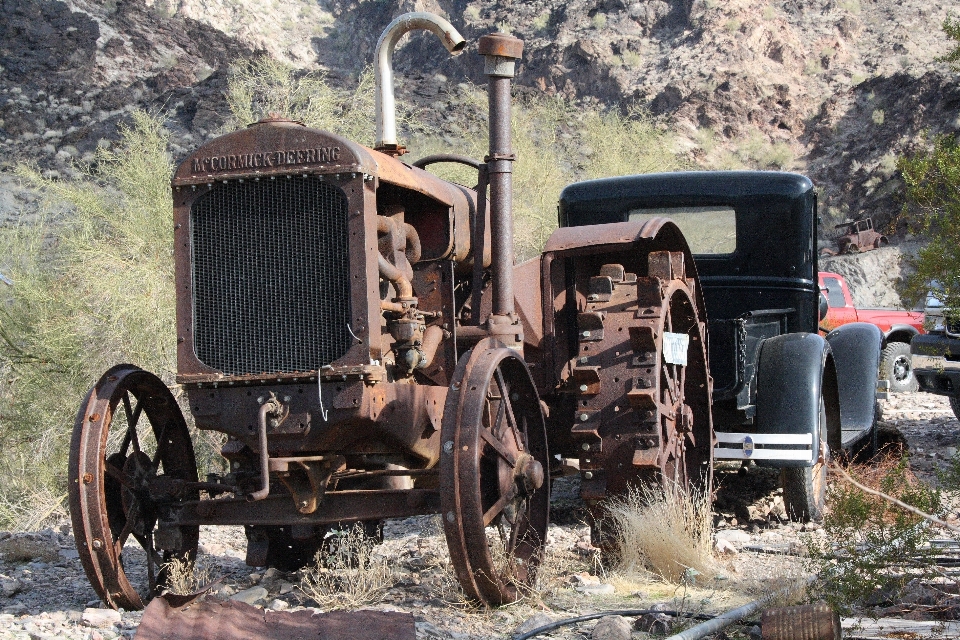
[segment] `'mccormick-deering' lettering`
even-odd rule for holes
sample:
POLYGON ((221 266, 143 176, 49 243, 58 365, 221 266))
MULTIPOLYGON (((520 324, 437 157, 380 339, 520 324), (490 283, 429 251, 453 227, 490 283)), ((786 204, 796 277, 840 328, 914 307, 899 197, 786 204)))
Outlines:
POLYGON ((288 165, 323 164, 340 161, 340 147, 321 147, 316 148, 217 156, 198 157, 193 159, 191 169, 192 173, 207 173, 276 167, 288 165))

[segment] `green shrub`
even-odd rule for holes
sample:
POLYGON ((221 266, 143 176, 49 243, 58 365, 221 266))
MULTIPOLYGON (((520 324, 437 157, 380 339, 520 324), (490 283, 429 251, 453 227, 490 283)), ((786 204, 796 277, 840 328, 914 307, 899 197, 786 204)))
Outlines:
POLYGON ((0 383, 0 470, 4 479, 0 489, 0 529, 27 526, 15 518, 16 505, 63 499, 66 451, 75 414, 87 389, 112 365, 127 361, 154 372, 172 385, 175 366, 174 301, 172 247, 172 204, 169 182, 172 166, 167 150, 168 139, 159 119, 138 111, 131 127, 121 128, 121 141, 113 150, 99 149, 95 171, 73 181, 48 181, 32 169, 20 167, 19 177, 44 193, 46 217, 40 221, 0 229, 0 268, 14 283, 0 306, 0 365, 7 374, 0 383))
MULTIPOLYGON (((932 558, 938 551, 928 546, 929 540, 935 536, 923 519, 875 496, 870 495, 838 479, 829 490, 828 499, 831 506, 823 522, 824 537, 809 537, 808 542, 811 563, 820 584, 812 592, 825 599, 844 615, 855 607, 870 603, 897 602, 907 584, 916 579, 934 578, 937 574, 932 558)), ((940 494, 919 481, 910 473, 907 458, 891 459, 849 470, 850 474, 862 484, 878 490, 934 516, 941 511, 940 494)))
POLYGON ((541 14, 534 19, 531 24, 532 27, 535 32, 540 32, 544 31, 548 27, 551 16, 549 12, 546 12, 541 14))
MULTIPOLYGON (((229 129, 241 128, 274 113, 299 121, 308 126, 331 131, 362 144, 372 145, 375 132, 374 75, 372 68, 368 67, 360 75, 355 89, 351 92, 336 91, 326 82, 322 74, 305 72, 285 63, 265 56, 235 63, 228 84, 227 99, 232 118, 228 125, 229 129)), ((410 115, 401 108, 397 119, 401 125, 410 115)))
POLYGON ((900 289, 901 297, 907 305, 921 304, 929 290, 933 290, 949 309, 960 309, 960 233, 960 145, 952 136, 942 135, 934 138, 913 154, 901 157, 897 165, 904 183, 905 204, 896 223, 906 225, 912 232, 923 235, 927 240, 914 258, 903 258, 913 270, 906 276, 900 289))

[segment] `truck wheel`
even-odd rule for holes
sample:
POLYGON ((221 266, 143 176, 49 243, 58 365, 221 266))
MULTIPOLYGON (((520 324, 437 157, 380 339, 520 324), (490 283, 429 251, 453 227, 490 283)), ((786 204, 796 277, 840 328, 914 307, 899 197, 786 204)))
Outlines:
POLYGON ((811 467, 785 468, 781 470, 781 483, 785 508, 788 516, 792 519, 801 522, 822 521, 826 497, 827 475, 827 468, 829 461, 829 448, 827 444, 827 421, 825 404, 821 394, 820 407, 820 454, 815 464, 811 467))
POLYGON ((956 396, 950 396, 949 401, 950 399, 950 405, 957 419, 960 420, 960 397, 956 396))
POLYGON ((899 342, 890 342, 882 352, 880 364, 880 378, 888 380, 890 384, 890 390, 894 392, 901 392, 916 391, 919 385, 912 371, 910 348, 909 343, 899 342))

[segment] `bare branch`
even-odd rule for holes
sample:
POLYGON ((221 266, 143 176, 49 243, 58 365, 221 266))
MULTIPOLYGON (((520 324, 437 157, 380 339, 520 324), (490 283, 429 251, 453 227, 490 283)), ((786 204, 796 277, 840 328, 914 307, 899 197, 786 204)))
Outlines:
POLYGON ((960 532, 960 527, 955 526, 922 511, 893 497, 874 489, 868 487, 856 481, 839 465, 833 463, 832 467, 836 471, 849 483, 866 493, 879 497, 897 506, 922 518, 956 532, 960 532))

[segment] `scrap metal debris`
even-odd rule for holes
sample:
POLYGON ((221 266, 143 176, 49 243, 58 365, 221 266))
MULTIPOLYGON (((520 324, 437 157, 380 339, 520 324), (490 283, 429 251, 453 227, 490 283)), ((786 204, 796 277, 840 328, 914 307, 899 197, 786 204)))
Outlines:
POLYGON ((292 612, 265 610, 238 601, 222 601, 210 598, 195 602, 181 608, 174 607, 162 596, 151 601, 145 611, 134 640, 248 640, 252 638, 265 640, 417 640, 413 615, 408 613, 365 610, 349 612, 339 611, 320 613, 306 609, 292 612))

